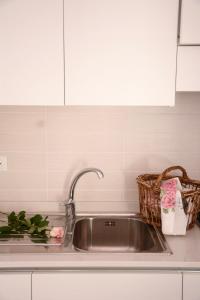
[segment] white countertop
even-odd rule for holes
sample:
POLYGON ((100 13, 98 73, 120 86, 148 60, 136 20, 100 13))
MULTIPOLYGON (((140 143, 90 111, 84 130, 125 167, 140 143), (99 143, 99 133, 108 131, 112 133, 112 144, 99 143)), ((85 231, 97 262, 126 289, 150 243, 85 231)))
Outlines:
POLYGON ((11 269, 45 270, 46 269, 60 270, 88 268, 117 268, 148 269, 155 269, 196 270, 200 270, 200 228, 196 226, 187 232, 186 236, 166 236, 167 241, 173 253, 172 255, 164 253, 163 254, 129 253, 78 253, 16 253, 0 253, 0 270, 11 269))

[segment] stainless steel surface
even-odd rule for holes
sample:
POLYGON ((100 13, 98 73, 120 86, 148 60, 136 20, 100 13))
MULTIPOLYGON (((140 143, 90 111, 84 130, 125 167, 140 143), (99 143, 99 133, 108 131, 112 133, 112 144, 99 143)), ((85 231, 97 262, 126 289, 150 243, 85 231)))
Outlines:
POLYGON ((71 202, 73 202, 74 198, 74 194, 76 185, 80 177, 81 177, 85 174, 91 172, 92 172, 96 173, 99 178, 100 179, 104 177, 104 176, 103 172, 99 169, 95 168, 86 168, 88 169, 84 169, 77 174, 73 180, 70 187, 69 193, 69 197, 68 201, 71 202))
POLYGON ((66 214, 68 221, 68 233, 72 234, 76 217, 76 212, 74 198, 75 188, 78 181, 84 174, 92 172, 96 173, 99 178, 100 179, 104 177, 104 176, 103 172, 99 169, 95 168, 86 168, 79 172, 72 181, 69 191, 69 195, 65 205, 66 207, 66 214))
POLYGON ((73 243, 74 249, 78 251, 91 252, 135 252, 159 253, 168 251, 164 238, 161 234, 156 227, 146 224, 140 219, 136 217, 111 217, 90 217, 81 219, 76 222, 74 232, 73 239, 73 243))
MULTIPOLYGON (((136 214, 121 214, 117 213, 111 215, 107 213, 91 214, 87 213, 76 216, 75 230, 73 235, 69 232, 68 234, 67 230, 64 243, 58 246, 52 245, 32 245, 28 246, 16 245, 0 245, 0 253, 22 253, 20 254, 29 253, 39 254, 44 253, 48 254, 87 253, 102 253, 106 252, 111 254, 114 253, 133 253, 137 252, 142 253, 158 253, 166 255, 172 254, 172 253, 163 236, 156 227, 152 227, 142 222, 136 214), (109 239, 109 232, 105 233, 105 228, 102 232, 102 225, 109 229, 113 230, 112 243, 109 239), (119 220, 118 226, 121 222, 119 233, 116 229, 116 225, 115 220, 119 220), (89 234, 92 232, 93 242, 91 239, 89 234), (142 225, 134 220, 136 220, 143 223, 142 225), (95 222, 99 227, 94 227, 95 222), (79 248, 84 246, 86 250, 79 248), (94 240, 94 235, 98 234, 94 240), (104 233, 104 238, 101 237, 104 233), (130 226, 127 226, 128 222, 130 226), (146 230, 149 233, 145 233, 146 230)), ((66 220, 66 216, 63 216, 66 220)))

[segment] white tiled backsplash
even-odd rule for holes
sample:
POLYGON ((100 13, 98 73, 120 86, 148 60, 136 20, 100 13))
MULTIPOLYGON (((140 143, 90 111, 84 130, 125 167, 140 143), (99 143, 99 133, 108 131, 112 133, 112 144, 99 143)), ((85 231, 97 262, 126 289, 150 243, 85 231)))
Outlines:
POLYGON ((97 167, 103 170, 106 178, 99 180, 94 173, 86 174, 78 183, 75 197, 78 211, 139 211, 136 179, 137 175, 148 172, 160 172, 166 167, 179 164, 185 167, 192 178, 200 179, 200 94, 183 93, 177 95, 176 106, 171 108, 151 107, 84 107, 61 108, 57 107, 0 107, 0 156, 7 156, 8 164, 8 172, 0 172, 0 210, 25 209, 29 211, 60 211, 64 210, 63 202, 66 197, 71 179, 77 172, 86 167, 97 167))

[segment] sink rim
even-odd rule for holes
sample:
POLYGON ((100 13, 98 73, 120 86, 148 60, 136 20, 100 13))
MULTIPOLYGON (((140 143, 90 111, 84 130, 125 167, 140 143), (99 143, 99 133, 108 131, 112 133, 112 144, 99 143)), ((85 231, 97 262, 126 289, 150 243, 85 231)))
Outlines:
POLYGON ((81 253, 87 253, 89 254, 94 253, 98 253, 98 254, 102 253, 112 254, 116 253, 131 254, 169 254, 169 255, 173 254, 166 240, 164 235, 162 234, 161 230, 154 225, 147 224, 142 218, 140 214, 127 214, 117 213, 113 214, 107 213, 102 213, 98 214, 81 214, 77 216, 75 222, 72 237, 72 246, 75 251, 81 253), (132 219, 137 220, 145 224, 151 228, 150 230, 155 234, 159 242, 162 249, 162 251, 129 251, 116 251, 96 250, 88 250, 80 248, 74 245, 74 236, 76 224, 82 220, 86 220, 91 219, 89 220, 98 219, 119 219, 132 219))

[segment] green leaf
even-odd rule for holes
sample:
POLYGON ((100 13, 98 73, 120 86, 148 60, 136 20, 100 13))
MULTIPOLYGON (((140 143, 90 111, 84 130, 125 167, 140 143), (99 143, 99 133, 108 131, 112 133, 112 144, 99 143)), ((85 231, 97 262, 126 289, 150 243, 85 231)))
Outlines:
POLYGON ((13 229, 9 226, 4 226, 0 227, 0 234, 7 234, 11 232, 12 230, 13 229))
POLYGON ((45 220, 44 220, 39 223, 41 224, 38 224, 39 229, 41 227, 47 227, 49 223, 49 221, 45 220))
POLYGON ((43 218, 40 214, 36 214, 36 215, 31 218, 30 217, 31 224, 39 225, 43 218))
POLYGON ((18 214, 18 219, 21 220, 25 220, 25 213, 26 215, 25 211, 20 211, 18 214))
POLYGON ((46 231, 47 227, 45 226, 41 227, 40 227, 36 230, 38 230, 38 233, 40 233, 44 231, 46 231))
POLYGON ((12 212, 8 215, 8 225, 11 226, 15 227, 17 223, 17 217, 14 211, 12 212))
POLYGON ((28 233, 30 233, 31 234, 35 232, 36 231, 36 227, 33 225, 29 228, 28 233))

